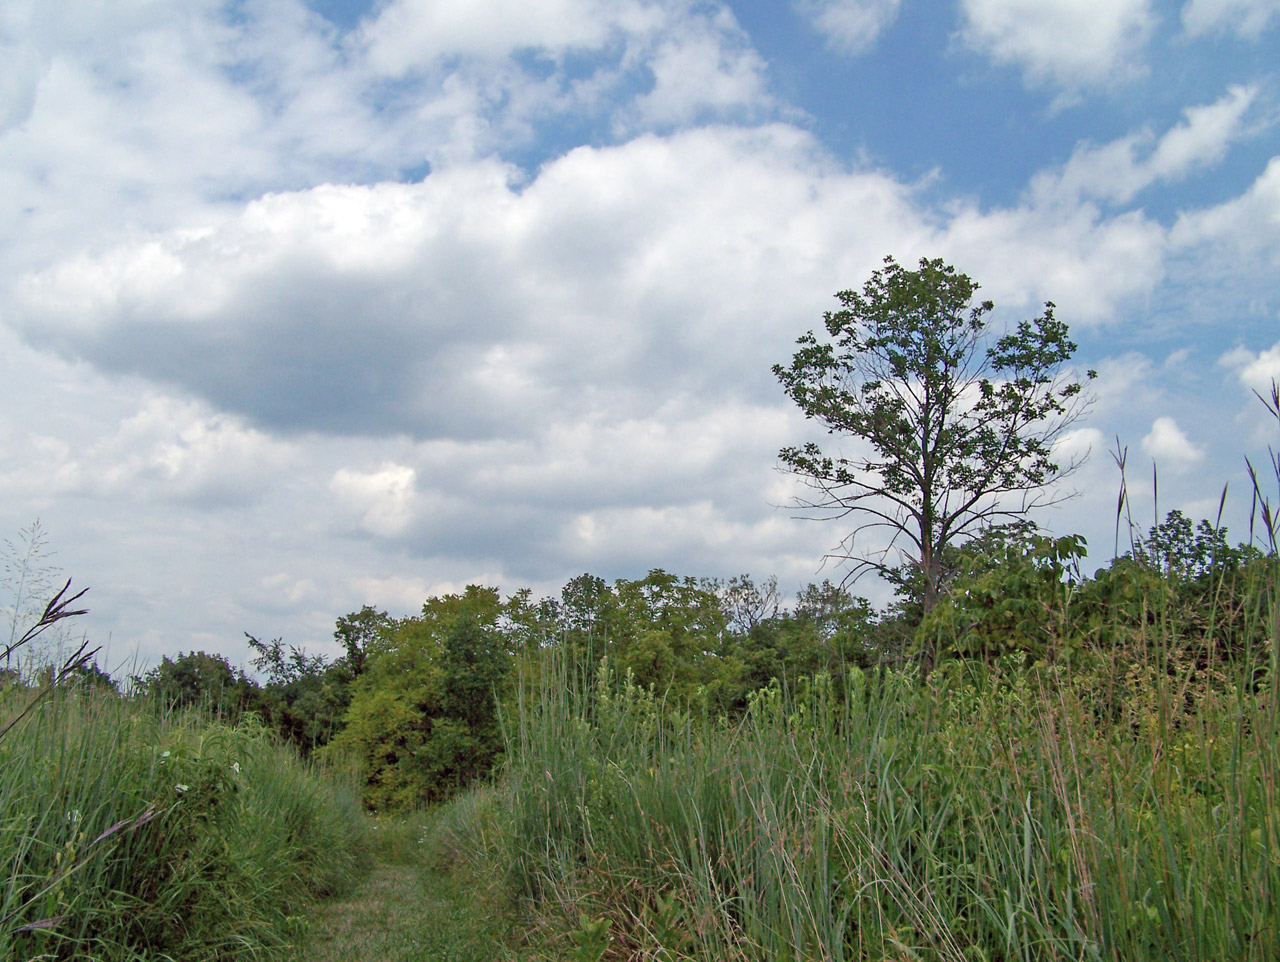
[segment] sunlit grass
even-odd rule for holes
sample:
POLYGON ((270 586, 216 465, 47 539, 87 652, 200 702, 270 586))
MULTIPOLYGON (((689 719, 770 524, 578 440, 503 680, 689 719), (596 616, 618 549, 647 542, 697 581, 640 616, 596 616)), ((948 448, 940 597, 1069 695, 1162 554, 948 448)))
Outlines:
MULTIPOLYGON (((1188 677, 1157 654, 1171 613, 1156 613, 1153 633, 1138 639, 1116 624, 1110 655, 1029 670, 938 671, 925 688, 910 674, 849 672, 841 687, 821 678, 798 693, 772 688, 756 694, 745 717, 733 722, 675 709, 603 668, 593 680, 562 664, 557 678, 525 687, 510 723, 509 770, 504 785, 455 803, 441 830, 455 856, 505 876, 508 889, 533 913, 534 943, 569 958, 586 951, 585 931, 600 933, 590 949, 597 957, 691 959, 1271 960, 1280 956, 1280 811, 1277 807, 1278 694, 1247 665, 1221 673, 1189 699, 1188 677), (1113 675, 1128 673, 1128 699, 1118 709, 1099 694, 1113 675)), ((1264 582, 1250 601, 1264 624, 1275 624, 1276 585, 1264 582)), ((1275 678, 1276 638, 1249 658, 1275 678)))

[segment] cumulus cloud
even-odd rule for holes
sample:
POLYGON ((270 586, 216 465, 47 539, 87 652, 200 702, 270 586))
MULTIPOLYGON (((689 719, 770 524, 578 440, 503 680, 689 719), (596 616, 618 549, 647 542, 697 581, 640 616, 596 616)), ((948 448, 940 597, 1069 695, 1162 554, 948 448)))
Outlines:
POLYGON ((494 163, 452 168, 413 184, 318 188, 253 201, 238 216, 201 230, 170 232, 31 274, 20 286, 13 315, 33 341, 104 367, 177 384, 273 428, 359 434, 407 432, 419 437, 491 435, 522 431, 550 405, 605 407, 622 414, 659 403, 672 390, 741 382, 731 371, 759 370, 747 383, 758 385, 795 330, 785 318, 810 320, 825 291, 877 261, 890 237, 869 238, 855 226, 870 217, 907 236, 918 219, 908 188, 876 172, 845 172, 831 166, 807 137, 788 127, 756 129, 713 128, 606 149, 576 149, 520 189, 512 171, 494 163))
POLYGON ((883 30, 889 26, 897 16, 900 0, 795 0, 794 6, 798 13, 807 19, 815 28, 826 36, 830 46, 847 54, 856 55, 870 48, 883 30))
POLYGON ((647 125, 665 126, 687 123, 709 115, 742 112, 757 116, 771 105, 772 100, 767 91, 765 62, 746 43, 727 11, 722 11, 716 18, 701 22, 656 46, 649 66, 654 78, 653 89, 637 100, 636 109, 647 125))
POLYGON ((275 431, 426 438, 520 437, 549 420, 599 412, 619 420, 648 416, 674 395, 773 399, 777 390, 767 372, 830 304, 829 295, 866 275, 888 249, 905 261, 942 252, 983 282, 998 304, 1020 310, 1053 298, 1073 323, 1107 320, 1119 304, 1148 290, 1161 278, 1163 230, 1137 212, 1108 219, 1087 204, 1067 210, 1027 205, 989 210, 961 204, 940 219, 919 202, 914 188, 878 171, 841 168, 795 127, 775 125, 758 128, 711 127, 604 148, 578 148, 544 167, 532 182, 497 162, 453 166, 414 183, 320 188, 268 196, 200 229, 170 231, 28 274, 18 285, 10 314, 32 342, 103 368, 173 384, 275 431))
POLYGON ((380 609, 387 609, 392 612, 414 612, 423 604, 424 600, 434 594, 440 593, 437 586, 422 578, 403 575, 392 575, 382 578, 363 576, 352 579, 348 587, 351 596, 359 601, 361 605, 367 604, 380 609))
POLYGON ((553 0, 536 5, 518 0, 476 0, 463 4, 434 0, 393 0, 362 26, 359 39, 375 69, 390 74, 402 74, 446 56, 469 55, 501 57, 519 49, 542 49, 558 54, 570 49, 602 46, 611 34, 630 26, 651 26, 657 6, 616 0, 607 3, 596 0, 553 0))
POLYGON ((1088 427, 1080 427, 1063 433, 1054 443, 1053 453, 1059 464, 1066 465, 1083 462, 1092 455, 1104 450, 1107 446, 1107 440, 1099 429, 1088 427))
POLYGON ((1083 144, 1077 148, 1063 169, 1039 173, 1032 180, 1031 193, 1044 202, 1077 203, 1080 197, 1092 197, 1116 203, 1126 203, 1139 192, 1156 183, 1175 182, 1222 160, 1231 144, 1246 133, 1245 118, 1257 95, 1257 87, 1235 85, 1214 103, 1186 108, 1184 120, 1157 138, 1149 128, 1100 146, 1083 144))
POLYGON ((81 448, 73 447, 58 437, 33 432, 24 439, 30 459, 11 483, 21 483, 22 476, 39 477, 49 493, 155 501, 178 501, 205 507, 242 506, 263 496, 296 461, 297 448, 246 426, 240 418, 210 411, 204 404, 162 396, 152 396, 138 412, 120 422, 114 432, 81 448))
POLYGON ((1232 32, 1245 39, 1256 39, 1269 27, 1273 18, 1280 17, 1280 2, 1276 0, 1189 0, 1183 8, 1181 16, 1184 29, 1192 36, 1218 32, 1232 32))
POLYGON ((306 606, 314 603, 319 598, 319 591, 314 581, 310 578, 304 577, 300 578, 286 572, 276 572, 259 579, 257 597, 252 599, 261 609, 287 613, 293 613, 306 606))
POLYGON ((394 537, 403 533, 414 518, 416 495, 416 473, 413 468, 387 461, 374 471, 362 471, 344 468, 334 474, 329 487, 348 511, 356 517, 361 528, 371 534, 386 538, 394 537))
POLYGON ((1028 83, 1035 86, 1049 85, 1070 92, 1087 88, 1099 88, 1133 75, 1137 61, 1155 23, 1147 0, 962 0, 964 22, 960 35, 967 45, 998 63, 1021 67, 1028 83))
POLYGON ((724 8, 677 0, 557 0, 553 17, 542 7, 496 0, 465 5, 406 0, 381 6, 362 27, 344 36, 299 0, 244 5, 230 18, 223 4, 201 1, 188 4, 80 4, 71 18, 56 4, 16 3, 0 9, 0 53, 6 66, 0 89, 0 222, 22 226, 23 244, 8 253, 10 269, 40 266, 69 249, 100 249, 120 241, 122 224, 144 232, 212 219, 250 198, 321 183, 373 183, 537 144, 540 135, 568 123, 594 129, 601 140, 694 119, 766 117, 772 109, 762 62, 724 8))
POLYGON ((1172 243, 1181 247, 1212 245, 1225 250, 1229 257, 1258 256, 1273 264, 1280 264, 1280 157, 1273 157, 1264 170, 1245 193, 1239 197, 1210 208, 1186 212, 1179 216, 1171 235, 1172 243))
POLYGON ((1150 432, 1141 439, 1142 449, 1160 465, 1167 465, 1176 469, 1184 467, 1204 459, 1204 451, 1191 442, 1172 417, 1159 417, 1153 422, 1150 432))
POLYGON ((1218 364, 1234 371, 1243 386, 1267 398, 1270 394, 1272 382, 1280 382, 1280 341, 1268 348, 1255 352, 1243 347, 1237 347, 1223 354, 1219 359, 1218 364))
POLYGON ((997 305, 1023 311, 1033 310, 1049 299, 1059 306, 1059 315, 1073 326, 1104 323, 1115 320, 1117 307, 1152 290, 1164 276, 1165 230, 1139 211, 1108 218, 1088 202, 1064 208, 1035 204, 985 211, 968 204, 958 207, 945 235, 945 247, 956 262, 966 264, 965 271, 981 281, 985 292, 997 305))
POLYGON ((765 65, 727 7, 680 0, 556 0, 549 6, 497 0, 455 5, 431 0, 396 0, 363 25, 353 45, 374 73, 414 79, 442 92, 437 105, 425 111, 449 121, 448 147, 429 150, 431 160, 450 163, 476 156, 497 145, 533 140, 536 127, 558 117, 610 114, 609 128, 619 136, 711 118, 761 117, 777 107, 768 91, 765 65))

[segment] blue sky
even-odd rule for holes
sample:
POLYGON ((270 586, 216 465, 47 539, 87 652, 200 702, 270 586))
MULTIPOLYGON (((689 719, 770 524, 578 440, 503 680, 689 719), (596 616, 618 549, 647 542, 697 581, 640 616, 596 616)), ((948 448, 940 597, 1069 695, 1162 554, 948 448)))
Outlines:
POLYGON ((1097 564, 1110 557, 1118 476, 1108 450, 1128 447, 1134 504, 1143 525, 1172 508, 1209 516, 1229 483, 1228 524, 1244 537, 1244 462, 1280 442, 1252 394, 1280 375, 1280 4, 1274 0, 803 0, 741 3, 686 0, 385 0, 98 1, 73 5, 0 1, 0 384, 0 530, 11 538, 38 517, 57 553, 48 561, 93 590, 83 630, 110 647, 110 666, 201 647, 243 660, 242 631, 327 651, 334 618, 367 603, 409 614, 430 594, 476 582, 552 593, 577 573, 639 578, 652 566, 694 576, 777 575, 787 592, 839 572, 819 565, 844 532, 794 517, 795 481, 777 470, 776 452, 811 432, 768 373, 844 288, 860 286, 884 255, 944 257, 980 282, 1004 325, 1053 300, 1079 343, 1079 364, 1099 369, 1096 404, 1061 451, 1092 456, 1070 482, 1078 497, 1040 519, 1052 531, 1085 533, 1097 564))

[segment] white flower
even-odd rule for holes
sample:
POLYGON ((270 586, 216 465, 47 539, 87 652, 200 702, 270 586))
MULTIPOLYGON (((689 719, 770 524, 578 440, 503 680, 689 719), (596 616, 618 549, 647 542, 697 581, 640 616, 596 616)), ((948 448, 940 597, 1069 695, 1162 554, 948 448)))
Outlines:
POLYGON ((233 762, 231 766, 232 771, 239 775, 240 772, 240 766, 239 762, 233 762))
POLYGON ((79 809, 75 809, 66 813, 66 820, 71 823, 76 823, 80 821, 82 817, 82 813, 79 809))
POLYGON ((187 784, 178 783, 174 786, 176 791, 180 793, 184 793, 188 791, 189 787, 187 784))

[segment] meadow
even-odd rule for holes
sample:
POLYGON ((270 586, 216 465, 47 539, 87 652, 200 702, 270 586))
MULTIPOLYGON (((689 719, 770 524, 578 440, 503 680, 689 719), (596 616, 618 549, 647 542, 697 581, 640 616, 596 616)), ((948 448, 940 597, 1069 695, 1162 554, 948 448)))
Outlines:
POLYGON ((197 960, 280 957, 306 929, 308 907, 319 897, 343 891, 368 865, 367 820, 351 782, 308 765, 250 715, 231 725, 207 711, 166 712, 154 704, 76 685, 37 686, 12 683, 0 693, 0 723, 13 721, 0 738, 0 959, 197 960))
POLYGON ((888 960, 1273 959, 1280 956, 1280 811, 1277 807, 1277 702, 1273 688, 1228 687, 1188 703, 1175 678, 1104 725, 1090 689, 1065 669, 989 674, 979 685, 938 677, 922 688, 905 675, 852 675, 840 695, 827 677, 789 694, 776 686, 758 693, 744 718, 731 722, 664 708, 653 695, 604 670, 592 685, 542 686, 528 690, 515 719, 507 780, 459 801, 437 844, 536 918, 545 958, 888 960))
POLYGON ((1173 516, 1134 551, 1090 577, 1079 577, 1074 539, 1024 541, 958 578, 950 600, 924 621, 942 660, 926 679, 910 660, 855 664, 754 690, 739 714, 718 711, 707 689, 677 700, 610 663, 565 657, 563 649, 523 660, 505 719, 507 747, 502 778, 450 803, 432 840, 436 857, 509 906, 525 959, 578 959, 1031 962, 1038 960, 1269 960, 1280 958, 1280 691, 1280 577, 1272 509, 1264 503, 1268 546, 1231 554, 1202 522, 1200 544, 1186 520, 1173 516))

